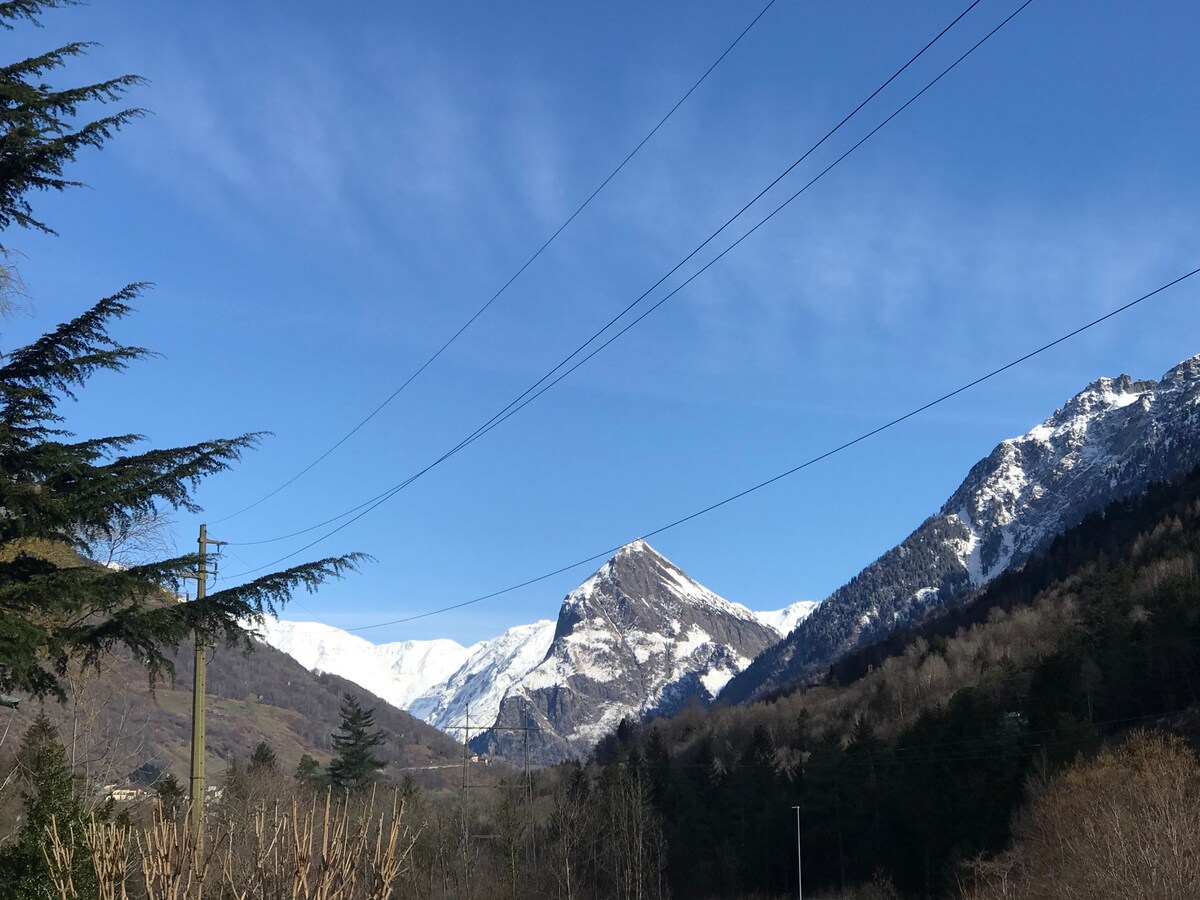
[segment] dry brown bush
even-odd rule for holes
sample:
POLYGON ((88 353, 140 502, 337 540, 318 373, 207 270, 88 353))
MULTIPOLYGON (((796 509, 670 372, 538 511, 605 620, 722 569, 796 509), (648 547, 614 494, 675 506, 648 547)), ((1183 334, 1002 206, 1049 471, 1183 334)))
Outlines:
POLYGON ((1137 897, 1146 900, 1189 900, 1200 896, 1200 765, 1180 738, 1138 731, 1119 747, 1102 751, 1094 761, 1080 762, 1050 781, 1016 822, 1014 848, 1002 857, 974 864, 968 900, 1113 900, 1137 897))
MULTIPOLYGON (((247 829, 232 829, 221 823, 206 835, 205 850, 196 849, 184 820, 175 820, 158 807, 150 824, 142 827, 92 821, 88 826, 87 841, 102 900, 251 900, 389 900, 408 862, 415 838, 405 823, 403 804, 395 795, 384 804, 372 797, 336 801, 328 794, 303 805, 295 800, 258 807, 247 829), (135 868, 142 878, 133 878, 135 868)), ((48 830, 46 856, 56 894, 64 900, 79 896, 71 879, 70 841, 53 824, 48 830)))

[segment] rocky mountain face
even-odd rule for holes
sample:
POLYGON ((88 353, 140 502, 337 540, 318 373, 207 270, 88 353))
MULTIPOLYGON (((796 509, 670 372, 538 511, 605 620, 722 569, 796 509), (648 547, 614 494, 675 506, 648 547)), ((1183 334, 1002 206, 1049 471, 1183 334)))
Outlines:
POLYGON ((478 727, 495 723, 502 701, 509 691, 542 662, 549 650, 555 631, 555 623, 550 620, 541 620, 532 624, 517 626, 492 639, 478 643, 464 663, 441 682, 429 686, 408 708, 412 714, 461 738, 461 727, 478 727))
POLYGON ((780 610, 758 613, 719 597, 692 580, 643 541, 627 545, 563 601, 558 618, 515 627, 498 636, 467 647, 448 640, 412 641, 376 645, 322 623, 270 621, 261 628, 264 639, 314 671, 331 672, 354 681, 458 739, 469 725, 477 750, 523 760, 525 732, 501 730, 482 736, 477 730, 493 725, 503 729, 525 728, 527 721, 539 729, 532 742, 533 758, 545 762, 588 753, 595 741, 623 717, 667 713, 694 699, 705 702, 715 696, 735 672, 811 613, 815 603, 803 600, 780 610))
POLYGON ((836 657, 963 600, 976 587, 1047 547, 1055 536, 1111 502, 1142 492, 1149 484, 1184 473, 1200 464, 1200 356, 1174 366, 1159 382, 1135 381, 1126 375, 1094 381, 1040 425, 1021 437, 1004 441, 975 466, 940 511, 825 601, 786 638, 765 652, 727 686, 721 697, 738 703, 793 682, 818 678, 836 657))
POLYGON ((708 703, 731 678, 780 635, 746 607, 725 600, 694 581, 641 540, 625 547, 564 599, 545 657, 508 689, 500 703, 494 727, 471 742, 476 751, 518 759, 523 754, 526 732, 513 730, 531 724, 539 729, 529 736, 530 757, 539 763, 586 755, 598 740, 624 718, 673 713, 694 699, 708 703))

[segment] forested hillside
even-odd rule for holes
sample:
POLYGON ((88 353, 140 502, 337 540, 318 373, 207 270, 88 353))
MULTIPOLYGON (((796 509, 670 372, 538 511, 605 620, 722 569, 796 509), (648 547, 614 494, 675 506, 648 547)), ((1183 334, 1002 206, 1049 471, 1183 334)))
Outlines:
MULTIPOLYGON (((211 652, 207 673, 209 704, 207 716, 208 771, 216 778, 234 761, 245 763, 258 743, 265 741, 277 754, 280 768, 291 773, 304 753, 326 762, 331 755, 330 734, 338 726, 341 697, 349 691, 376 710, 376 722, 389 735, 382 751, 397 780, 408 774, 422 785, 435 786, 452 779, 447 770, 431 767, 459 763, 462 749, 450 737, 335 675, 314 675, 283 653, 256 642, 251 649, 221 646, 211 652)), ((19 711, 9 712, 11 733, 18 736, 41 711, 61 726, 89 790, 106 783, 123 783, 129 774, 145 765, 186 779, 190 754, 193 650, 185 644, 175 656, 176 676, 152 687, 142 669, 121 656, 112 657, 99 671, 75 671, 70 678, 71 690, 66 704, 23 702, 19 711)), ((3 746, 6 758, 16 751, 16 740, 3 746)))
POLYGON ((1113 505, 1055 540, 1047 553, 999 579, 959 612, 879 647, 867 649, 834 668, 831 684, 744 707, 697 709, 640 727, 626 724, 596 749, 600 766, 642 772, 664 826, 667 880, 676 896, 745 896, 756 891, 772 896, 795 889, 795 811, 801 806, 806 887, 818 891, 871 880, 880 872, 901 891, 915 894, 952 892, 968 860, 1004 849, 1028 786, 1135 725, 1193 729, 1200 676, 1200 475, 1153 488, 1145 496, 1113 505))
POLYGON ((1200 403, 1200 358, 1192 357, 1170 368, 1158 382, 1134 380, 1128 376, 1097 379, 1024 436, 1005 440, 975 466, 938 513, 827 598, 789 636, 759 656, 727 685, 721 697, 733 703, 762 698, 773 690, 801 681, 811 683, 843 656, 887 638, 894 630, 914 626, 963 604, 976 589, 1045 550, 1058 535, 1112 503, 1142 494, 1155 482, 1180 478, 1200 463, 1197 408, 1200 403))
MULTIPOLYGON (((371 820, 377 833, 395 823, 401 865, 393 870, 363 855, 363 870, 391 871, 398 895, 431 900, 466 897, 679 898, 769 898, 795 895, 798 806, 806 896, 825 898, 1176 897, 1200 869, 1193 824, 1200 820, 1200 769, 1193 751, 1200 733, 1200 478, 1198 473, 1092 516, 1053 543, 1047 553, 999 579, 954 615, 842 661, 825 685, 742 706, 694 707, 642 725, 627 721, 599 742, 590 761, 508 776, 473 762, 455 792, 429 791, 410 781, 381 796, 398 811, 371 820)), ((220 653, 214 659, 213 745, 240 757, 242 744, 293 702, 283 718, 318 717, 340 684, 289 680, 280 657, 269 656, 270 688, 256 690, 255 654, 220 653)), ((279 802, 296 800, 302 817, 323 804, 320 781, 291 775, 273 762, 223 780, 227 792, 211 809, 207 827, 230 865, 251 869, 271 834, 255 830, 261 817, 283 830, 279 802)), ((264 885, 289 878, 287 866, 259 868, 264 885)), ((351 805, 370 801, 369 793, 346 795, 351 805)), ((134 807, 135 821, 145 822, 147 807, 134 807)), ((300 742, 322 737, 299 729, 300 742)))

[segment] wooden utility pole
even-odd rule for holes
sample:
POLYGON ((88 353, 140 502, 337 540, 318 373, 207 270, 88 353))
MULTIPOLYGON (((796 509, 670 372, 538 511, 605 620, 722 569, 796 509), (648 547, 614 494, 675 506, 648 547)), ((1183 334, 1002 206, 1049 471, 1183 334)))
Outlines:
MULTIPOLYGON (((205 756, 206 744, 205 714, 206 706, 206 636, 197 631, 194 635, 194 663, 189 815, 189 826, 192 838, 192 845, 199 854, 203 849, 203 825, 206 790, 205 756)), ((207 548, 210 544, 219 546, 225 542, 208 539, 206 524, 201 524, 199 530, 199 565, 195 577, 197 581, 197 603, 206 597, 206 585, 209 574, 207 567, 207 548)))
POLYGON ((461 810, 463 875, 463 885, 467 883, 469 875, 469 830, 468 805, 469 737, 471 728, 470 723, 470 705, 468 704, 465 711, 463 764, 461 810))
POLYGON ((462 772, 462 792, 464 807, 465 810, 465 805, 468 787, 469 745, 469 736, 471 728, 469 711, 470 707, 468 703, 465 712, 465 724, 461 727, 464 733, 463 767, 462 772))

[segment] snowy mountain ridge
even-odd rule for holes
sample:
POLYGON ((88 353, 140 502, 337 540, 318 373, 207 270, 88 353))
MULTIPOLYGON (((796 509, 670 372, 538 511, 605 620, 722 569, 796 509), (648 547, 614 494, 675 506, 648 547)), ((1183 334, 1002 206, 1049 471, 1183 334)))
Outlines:
POLYGON ((460 725, 493 725, 501 715, 536 715, 548 734, 542 756, 583 752, 620 718, 681 704, 692 696, 708 701, 762 648, 784 636, 817 605, 805 600, 762 614, 722 598, 691 579, 642 540, 627 544, 562 601, 558 618, 514 627, 498 636, 466 647, 446 639, 375 644, 330 626, 309 622, 269 621, 260 629, 266 642, 293 656, 308 668, 335 673, 356 682, 438 728, 456 734, 460 725), (538 711, 539 699, 549 692, 558 695, 557 711, 570 691, 586 690, 582 685, 605 686, 587 722, 573 715, 571 729, 560 735, 555 710, 538 711), (610 697, 621 684, 619 701, 610 697))
POLYGON ((1095 380, 1025 435, 1003 441, 972 468, 963 482, 933 517, 832 595, 784 639, 731 681, 721 697, 734 702, 744 701, 791 682, 816 678, 840 655, 943 608, 963 601, 972 590, 1047 547, 1056 536, 1112 502, 1144 491, 1151 483, 1185 473, 1200 464, 1200 356, 1173 366, 1158 382, 1133 380, 1129 375, 1095 380))
POLYGON ((350 633, 322 623, 267 619, 255 627, 264 642, 287 654, 312 671, 333 673, 368 688, 394 706, 406 710, 430 688, 443 682, 479 650, 480 644, 465 647, 450 639, 394 642, 377 645, 350 633))
POLYGON ((769 611, 762 611, 755 613, 759 621, 775 630, 781 637, 785 637, 815 610, 819 601, 802 600, 781 609, 769 611))
POLYGON ((540 620, 532 624, 517 626, 492 639, 479 642, 463 663, 442 681, 429 685, 407 708, 413 715, 443 730, 449 730, 459 725, 488 724, 495 721, 501 702, 515 684, 521 682, 544 658, 554 637, 555 621, 540 620))

